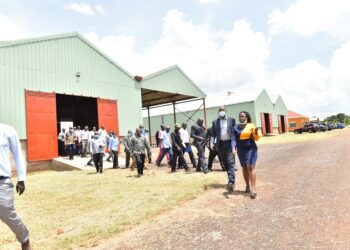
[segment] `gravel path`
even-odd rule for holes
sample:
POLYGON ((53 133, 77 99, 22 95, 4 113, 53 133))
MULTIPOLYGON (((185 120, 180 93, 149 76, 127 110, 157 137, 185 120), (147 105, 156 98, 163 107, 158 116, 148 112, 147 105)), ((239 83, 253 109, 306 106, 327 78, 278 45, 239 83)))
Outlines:
POLYGON ((252 200, 243 193, 245 187, 241 171, 236 172, 238 179, 236 190, 233 194, 228 194, 225 190, 225 180, 198 198, 155 218, 151 221, 138 226, 98 245, 93 249, 244 249, 350 249, 350 130, 345 130, 338 136, 315 142, 266 145, 261 146, 257 167, 258 181, 258 195, 256 200, 252 200))

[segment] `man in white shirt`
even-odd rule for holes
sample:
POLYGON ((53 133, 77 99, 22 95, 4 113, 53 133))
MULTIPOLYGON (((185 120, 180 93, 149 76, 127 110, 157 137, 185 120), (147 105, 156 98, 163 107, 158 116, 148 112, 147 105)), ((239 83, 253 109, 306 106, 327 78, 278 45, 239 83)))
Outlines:
POLYGON ((81 148, 81 158, 86 157, 88 150, 88 143, 90 135, 90 133, 88 129, 88 126, 86 126, 85 125, 84 130, 82 130, 80 134, 81 148))
POLYGON ((62 128, 62 129, 58 136, 59 150, 59 155, 61 156, 65 156, 65 135, 66 133, 65 128, 62 128))
MULTIPOLYGON (((186 123, 182 123, 182 129, 181 127, 179 131, 181 138, 181 139, 184 145, 183 144, 184 152, 183 150, 183 155, 184 157, 186 152, 188 153, 192 164, 195 169, 196 167, 196 163, 193 152, 192 151, 190 143, 190 139, 189 134, 187 130, 187 125, 186 123)), ((181 162, 178 163, 182 166, 184 164, 181 162)))
POLYGON ((31 249, 29 241, 29 233, 26 227, 18 216, 14 207, 14 197, 13 186, 11 179, 12 174, 10 160, 10 152, 12 153, 16 164, 17 177, 18 181, 16 187, 16 191, 21 195, 25 190, 25 186, 24 182, 26 179, 26 164, 22 152, 21 146, 16 132, 13 127, 0 123, 0 219, 6 224, 7 224, 16 236, 17 240, 22 244, 22 249, 29 250, 31 249))

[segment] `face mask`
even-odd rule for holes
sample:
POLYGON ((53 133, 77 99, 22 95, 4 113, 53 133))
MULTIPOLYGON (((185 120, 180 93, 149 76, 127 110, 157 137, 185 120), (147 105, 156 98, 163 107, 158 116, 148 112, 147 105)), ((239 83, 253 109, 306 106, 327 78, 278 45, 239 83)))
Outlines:
POLYGON ((128 136, 131 137, 132 135, 132 133, 128 133, 128 136))
POLYGON ((243 121, 245 122, 240 122, 240 125, 244 125, 247 124, 247 120, 243 121))
POLYGON ((226 112, 224 111, 220 111, 219 114, 219 116, 223 118, 224 116, 225 118, 226 112))
POLYGON ((141 133, 145 133, 145 129, 143 127, 141 130, 141 133))

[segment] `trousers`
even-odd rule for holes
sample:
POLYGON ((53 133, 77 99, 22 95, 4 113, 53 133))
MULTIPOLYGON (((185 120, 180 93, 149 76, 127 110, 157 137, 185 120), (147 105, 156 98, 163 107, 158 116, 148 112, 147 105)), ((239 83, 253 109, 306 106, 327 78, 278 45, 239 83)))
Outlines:
POLYGON ((12 231, 16 236, 17 240, 21 243, 24 243, 29 240, 29 233, 26 227, 18 215, 14 207, 14 193, 13 188, 14 186, 10 178, 6 178, 1 180, 0 181, 0 218, 12 231))

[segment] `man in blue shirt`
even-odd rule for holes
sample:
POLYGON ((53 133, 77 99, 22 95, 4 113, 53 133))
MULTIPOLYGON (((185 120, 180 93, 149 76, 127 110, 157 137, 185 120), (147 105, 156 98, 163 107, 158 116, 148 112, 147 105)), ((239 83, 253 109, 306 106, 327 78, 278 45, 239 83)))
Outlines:
POLYGON ((119 140, 115 132, 114 131, 109 135, 111 135, 109 141, 109 149, 112 153, 113 157, 113 168, 115 169, 119 167, 118 164, 118 152, 119 140))
POLYGON ((26 179, 26 164, 22 152, 21 146, 16 132, 13 127, 0 123, 0 218, 15 234, 17 239, 22 245, 22 249, 29 250, 31 249, 29 241, 29 233, 26 227, 18 216, 14 207, 14 198, 13 185, 11 179, 12 174, 10 160, 10 152, 12 153, 16 164, 17 177, 18 181, 16 187, 16 191, 21 195, 25 190, 25 186, 24 182, 26 179))
POLYGON ((159 167, 165 155, 168 153, 170 157, 170 165, 172 158, 172 151, 170 141, 170 128, 168 125, 165 130, 165 131, 162 132, 162 136, 161 140, 162 146, 162 153, 158 159, 157 159, 156 163, 158 167, 159 167))

